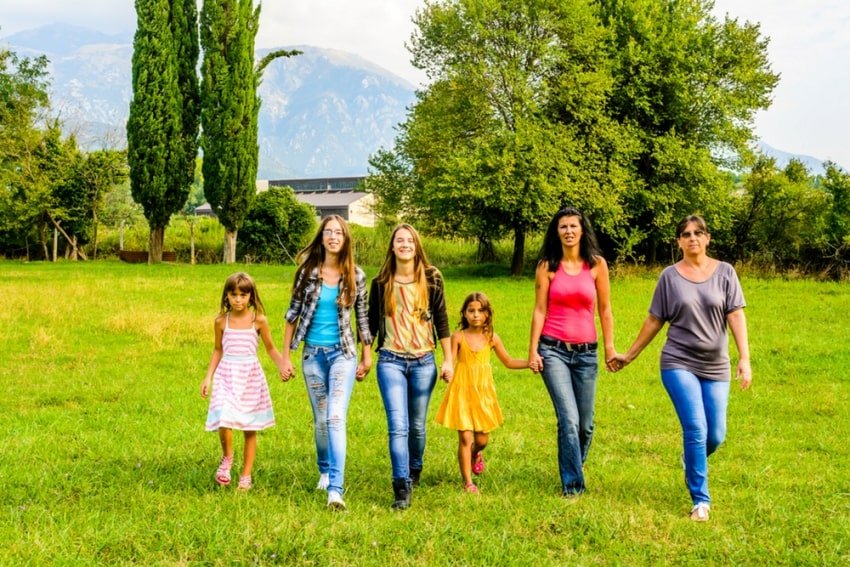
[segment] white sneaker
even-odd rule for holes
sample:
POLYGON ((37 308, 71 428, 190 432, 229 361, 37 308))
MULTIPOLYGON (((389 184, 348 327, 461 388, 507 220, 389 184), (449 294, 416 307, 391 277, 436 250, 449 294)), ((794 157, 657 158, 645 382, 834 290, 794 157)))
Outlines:
POLYGON ((327 504, 328 508, 336 510, 346 510, 346 506, 339 492, 333 491, 328 491, 328 502, 327 504))
POLYGON ((327 490, 329 483, 329 473, 321 473, 316 488, 318 490, 327 490))
POLYGON ((708 503, 702 502, 693 507, 690 515, 690 519, 694 521, 701 522, 705 522, 709 520, 709 512, 710 508, 708 503))

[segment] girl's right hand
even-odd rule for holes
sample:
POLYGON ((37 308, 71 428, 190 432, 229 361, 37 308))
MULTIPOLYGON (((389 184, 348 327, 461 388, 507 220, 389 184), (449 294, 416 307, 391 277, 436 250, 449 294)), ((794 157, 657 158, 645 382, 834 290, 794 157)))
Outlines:
POLYGON ((202 398, 206 398, 208 396, 210 384, 211 382, 209 378, 205 378, 201 385, 200 392, 200 394, 202 398))

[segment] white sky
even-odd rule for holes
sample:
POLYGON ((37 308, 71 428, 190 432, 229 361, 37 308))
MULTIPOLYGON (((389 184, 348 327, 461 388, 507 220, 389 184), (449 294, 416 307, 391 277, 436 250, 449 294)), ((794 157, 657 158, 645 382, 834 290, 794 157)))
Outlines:
MULTIPOLYGON (((781 74, 781 80, 773 95, 773 106, 756 117, 756 133, 767 143, 779 150, 833 160, 850 169, 850 33, 850 0, 715 0, 715 14, 727 13, 742 20, 761 22, 761 33, 770 38, 769 53, 773 69, 781 74)), ((418 85, 425 77, 409 64, 409 55, 404 46, 412 31, 411 17, 424 0, 265 0, 256 45, 263 47, 303 44, 340 49, 358 54, 418 85)), ((23 30, 54 22, 64 22, 108 32, 133 31, 135 23, 134 0, 0 0, 0 35, 5 36, 23 30)))

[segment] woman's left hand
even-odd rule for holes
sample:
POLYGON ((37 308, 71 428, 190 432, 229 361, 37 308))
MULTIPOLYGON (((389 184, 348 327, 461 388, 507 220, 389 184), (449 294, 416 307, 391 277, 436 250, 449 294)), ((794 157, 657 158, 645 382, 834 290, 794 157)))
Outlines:
POLYGON ((744 390, 748 389, 751 385, 752 381, 752 372, 749 360, 743 359, 738 361, 736 376, 741 381, 741 389, 744 390))

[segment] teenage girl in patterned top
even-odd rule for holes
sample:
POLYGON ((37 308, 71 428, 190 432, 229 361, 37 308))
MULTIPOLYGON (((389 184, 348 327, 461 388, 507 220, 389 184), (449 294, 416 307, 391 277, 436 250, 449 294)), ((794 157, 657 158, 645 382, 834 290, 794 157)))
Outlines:
POLYGON ((228 277, 225 283, 221 301, 220 313, 214 324, 215 344, 206 376, 202 383, 200 391, 202 397, 207 397, 214 382, 206 424, 206 431, 218 431, 222 449, 223 456, 214 478, 220 486, 230 485, 234 451, 232 429, 243 430, 245 439, 243 464, 238 486, 239 490, 249 490, 252 486, 251 473, 257 445, 257 431, 273 426, 275 422, 269 390, 257 353, 258 338, 262 338, 268 354, 277 365, 283 379, 288 380, 283 374, 284 359, 273 343, 268 322, 254 282, 248 274, 240 272, 228 277))

